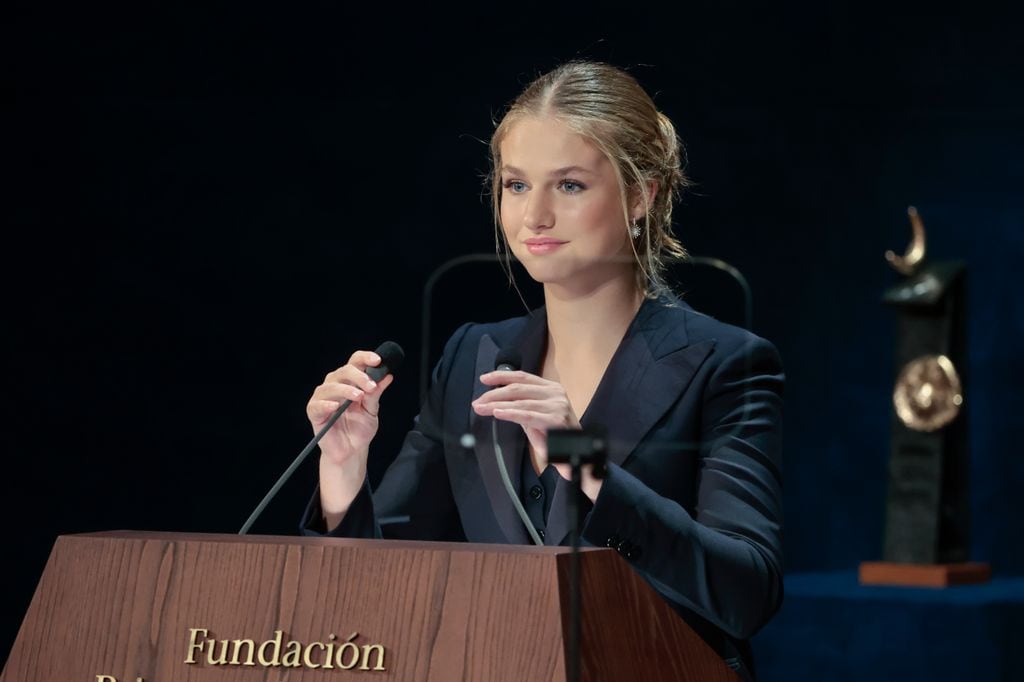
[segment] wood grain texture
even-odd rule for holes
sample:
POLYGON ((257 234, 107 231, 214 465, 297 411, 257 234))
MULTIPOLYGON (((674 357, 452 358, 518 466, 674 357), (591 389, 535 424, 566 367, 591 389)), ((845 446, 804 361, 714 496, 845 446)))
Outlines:
POLYGON ((918 587, 943 588, 961 584, 974 584, 988 582, 991 578, 991 566, 986 563, 972 562, 937 564, 918 564, 891 562, 861 562, 859 569, 859 582, 864 585, 888 585, 918 587))
MULTIPOLYGON (((222 682, 268 680, 512 680, 563 681, 568 595, 568 549, 494 545, 159 533, 123 531, 58 537, 0 680, 4 682, 95 680, 97 674, 113 675, 118 680, 222 682), (208 664, 204 653, 197 664, 186 665, 190 628, 206 628, 210 638, 268 640, 282 629, 284 641, 327 642, 333 633, 338 644, 358 630, 357 645, 381 643, 386 647, 386 672, 208 664)), ((583 574, 585 680, 736 680, 732 672, 613 551, 585 550, 580 560, 583 574)))
MULTIPOLYGON (((643 582, 616 552, 609 551, 587 557, 581 564, 581 599, 584 606, 581 624, 581 679, 586 680, 642 680, 646 682, 671 682, 695 680, 702 682, 737 682, 737 676, 718 656, 665 602, 650 586, 643 582)), ((561 592, 561 616, 565 642, 569 637, 570 554, 566 553, 558 557, 561 592)))

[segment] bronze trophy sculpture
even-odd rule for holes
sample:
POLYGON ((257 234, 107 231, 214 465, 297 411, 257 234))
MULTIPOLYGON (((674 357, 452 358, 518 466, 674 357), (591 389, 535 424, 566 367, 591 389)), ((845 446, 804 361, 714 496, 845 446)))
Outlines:
POLYGON ((913 206, 908 211, 913 232, 911 244, 903 257, 888 250, 885 258, 905 278, 883 294, 883 302, 897 310, 896 373, 892 396, 892 423, 883 562, 864 562, 860 568, 860 583, 942 587, 958 583, 987 581, 991 573, 987 564, 968 563, 969 549, 968 425, 965 411, 966 323, 966 267, 959 261, 927 263, 924 223, 913 206))

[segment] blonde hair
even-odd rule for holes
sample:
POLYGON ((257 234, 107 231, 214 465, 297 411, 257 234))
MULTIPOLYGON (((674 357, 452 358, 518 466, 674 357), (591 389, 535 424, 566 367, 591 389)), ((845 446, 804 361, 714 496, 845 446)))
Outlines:
POLYGON ((630 240, 636 261, 636 282, 639 290, 652 297, 668 289, 663 277, 669 261, 686 258, 686 250, 672 232, 672 204, 689 182, 684 174, 682 145, 670 120, 658 110, 650 97, 633 76, 618 68, 600 62, 572 61, 538 77, 513 101, 496 127, 490 143, 491 166, 490 183, 498 254, 504 244, 506 266, 509 256, 500 220, 501 180, 500 144, 513 124, 524 117, 552 116, 594 143, 610 161, 618 179, 625 222, 629 230, 631 197, 639 196, 643 201, 644 217, 636 223, 641 229, 640 237, 630 240), (648 187, 653 184, 657 187, 653 199, 649 196, 648 187))

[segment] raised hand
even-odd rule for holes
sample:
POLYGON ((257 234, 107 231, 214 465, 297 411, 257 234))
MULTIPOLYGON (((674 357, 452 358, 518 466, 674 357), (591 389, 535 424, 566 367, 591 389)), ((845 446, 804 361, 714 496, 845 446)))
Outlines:
POLYGON ((366 368, 380 365, 381 358, 373 351, 355 351, 345 365, 327 374, 322 384, 316 387, 307 405, 307 415, 314 432, 319 432, 344 401, 349 399, 352 403, 320 441, 320 481, 321 503, 329 528, 337 524, 358 492, 365 476, 369 445, 378 430, 379 397, 394 380, 390 373, 379 382, 372 381, 366 373, 366 368))
MULTIPOLYGON (((548 464, 546 438, 547 430, 552 428, 579 429, 580 424, 562 384, 522 371, 495 371, 481 375, 480 379, 483 384, 495 387, 479 397, 472 405, 477 414, 517 423, 523 428, 542 469, 548 464)), ((569 479, 571 475, 569 464, 554 464, 556 468, 564 478, 569 479)))

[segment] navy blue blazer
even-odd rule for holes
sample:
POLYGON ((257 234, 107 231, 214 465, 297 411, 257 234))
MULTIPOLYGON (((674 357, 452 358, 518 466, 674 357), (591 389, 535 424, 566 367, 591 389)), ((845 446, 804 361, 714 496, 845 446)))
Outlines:
MULTIPOLYGON (((608 432, 609 473, 581 530, 583 545, 625 545, 628 562, 725 658, 742 659, 750 667, 748 639, 777 611, 782 599, 781 395, 784 381, 779 355, 772 344, 750 333, 694 311, 684 303, 663 297, 644 301, 609 364, 580 423, 604 425, 608 432)), ((430 392, 400 452, 374 492, 367 482, 332 535, 527 544, 531 542, 502 484, 495 458, 490 417, 477 416, 469 404, 487 389, 478 377, 493 369, 498 349, 513 345, 521 351, 524 370, 538 373, 548 335, 544 307, 529 315, 491 324, 465 324, 452 335, 434 372, 430 392), (464 446, 466 433, 473 434, 472 447, 464 446), (382 526, 382 519, 398 519, 401 523, 382 526)), ((498 421, 497 434, 509 472, 518 472, 526 452, 524 432, 516 423, 498 421)), ((569 486, 561 482, 552 501, 545 543, 564 544, 569 528, 563 509, 569 486)), ((316 534, 323 523, 316 492, 302 520, 303 533, 316 534)))

